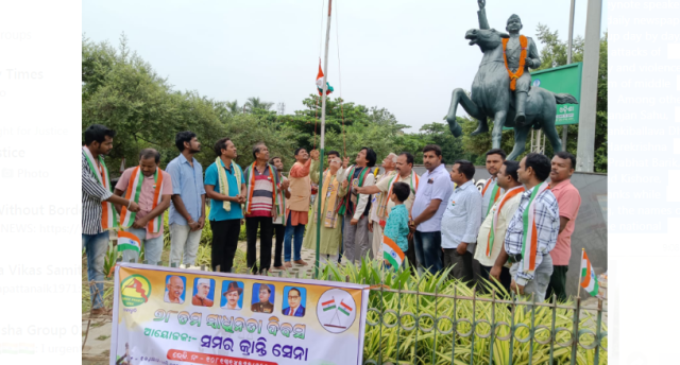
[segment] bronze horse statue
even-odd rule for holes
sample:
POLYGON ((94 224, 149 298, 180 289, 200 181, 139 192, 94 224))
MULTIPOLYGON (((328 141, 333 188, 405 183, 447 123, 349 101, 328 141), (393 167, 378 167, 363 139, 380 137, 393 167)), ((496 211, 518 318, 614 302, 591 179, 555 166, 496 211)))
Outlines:
POLYGON ((483 53, 483 57, 473 83, 470 97, 462 88, 455 89, 452 93, 452 98, 448 114, 444 119, 448 122, 450 130, 455 137, 459 137, 462 133, 462 128, 456 121, 457 104, 461 104, 465 111, 480 122, 478 128, 471 134, 474 135, 488 131, 487 118, 493 118, 494 123, 492 133, 492 148, 500 148, 503 126, 514 127, 514 148, 507 158, 512 160, 524 152, 527 137, 531 128, 542 129, 556 153, 562 150, 562 144, 555 126, 556 114, 556 104, 578 104, 577 100, 570 94, 563 93, 557 94, 536 86, 531 87, 526 103, 526 121, 521 125, 515 125, 515 115, 514 100, 510 86, 510 78, 505 65, 502 39, 510 36, 492 29, 472 29, 466 32, 465 38, 470 40, 470 45, 478 45, 483 53))

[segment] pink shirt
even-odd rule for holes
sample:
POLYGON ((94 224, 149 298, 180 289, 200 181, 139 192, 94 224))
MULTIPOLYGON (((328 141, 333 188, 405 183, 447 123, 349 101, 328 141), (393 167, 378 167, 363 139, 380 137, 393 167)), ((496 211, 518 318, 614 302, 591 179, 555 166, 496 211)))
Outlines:
MULTIPOLYGON (((153 206, 154 188, 154 177, 153 175, 149 177, 144 176, 138 204, 140 208, 136 215, 137 218, 143 218, 151 212, 153 206)), ((125 170, 115 186, 116 189, 123 191, 123 195, 124 197, 129 183, 130 177, 134 168, 134 167, 125 170)), ((162 170, 161 171, 163 178, 163 187, 160 195, 172 195, 172 183, 170 174, 162 170)), ((163 225, 161 225, 161 231, 155 234, 147 233, 146 239, 152 239, 163 235, 163 225)))
POLYGON ((575 223, 581 202, 581 198, 579 192, 572 184, 568 178, 550 189, 556 198, 559 206, 559 216, 569 219, 563 231, 558 236, 556 246, 550 253, 554 266, 568 266, 571 254, 571 237, 574 231, 575 223))

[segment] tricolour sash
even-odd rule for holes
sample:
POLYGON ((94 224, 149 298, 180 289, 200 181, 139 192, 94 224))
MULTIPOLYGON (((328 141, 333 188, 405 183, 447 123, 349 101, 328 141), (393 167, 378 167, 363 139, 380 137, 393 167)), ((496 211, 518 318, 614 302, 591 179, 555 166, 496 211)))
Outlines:
MULTIPOLYGON (((344 215, 344 214, 353 215, 355 210, 361 194, 357 194, 355 198, 351 192, 352 186, 352 181, 354 174, 356 170, 356 165, 353 165, 350 172, 347 176, 348 185, 348 192, 344 200, 343 204, 339 205, 339 214, 344 215)), ((365 167, 360 173, 357 179, 358 181, 358 187, 362 187, 366 177, 366 173, 374 173, 371 167, 365 167)))
MULTIPOLYGON (((139 204, 139 199, 141 192, 144 176, 139 166, 137 166, 132 171, 126 191, 125 198, 139 204)), ((153 211, 162 200, 162 194, 161 194, 164 182, 162 171, 157 167, 154 177, 154 195, 152 207, 153 211)), ((127 228, 131 227, 135 220, 136 216, 136 212, 131 212, 124 206, 121 211, 120 220, 120 224, 121 228, 127 228)), ((162 221, 163 213, 150 221, 146 228, 148 233, 156 233, 160 232, 162 225, 162 221)))
POLYGON ((548 182, 543 182, 543 183, 533 188, 528 204, 523 213, 523 233, 522 255, 524 264, 523 265, 523 271, 527 273, 534 273, 535 268, 538 245, 537 239, 538 237, 535 219, 535 198, 549 188, 548 182))
MULTIPOLYGON (((111 184, 108 170, 102 156, 98 156, 99 165, 96 164, 94 158, 89 149, 85 146, 83 146, 83 153, 90 168, 98 182, 106 189, 111 190, 111 184)), ((116 229, 118 225, 117 213, 113 206, 113 204, 107 201, 102 201, 102 211, 101 226, 103 230, 107 230, 116 229)))
MULTIPOLYGON (((490 194, 491 194, 490 200, 486 212, 484 212, 484 219, 489 213, 491 208, 495 203, 498 199, 500 195, 500 189, 497 183, 496 181, 496 183, 490 194)), ((482 194, 483 197, 485 193, 490 184, 495 179, 491 178, 486 182, 481 194, 482 194)))
POLYGON ((518 186, 508 191, 503 197, 500 202, 498 207, 493 213, 490 231, 489 230, 488 242, 486 252, 486 256, 490 257, 495 239, 495 230, 497 226, 498 222, 498 217, 502 208, 506 202, 516 195, 524 192, 525 190, 524 186, 518 186))

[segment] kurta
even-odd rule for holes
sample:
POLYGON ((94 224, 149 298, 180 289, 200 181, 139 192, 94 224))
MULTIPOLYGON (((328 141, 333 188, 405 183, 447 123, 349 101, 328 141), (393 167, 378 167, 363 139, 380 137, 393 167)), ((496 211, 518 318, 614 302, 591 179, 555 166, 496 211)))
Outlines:
MULTIPOLYGON (((329 254, 330 255, 335 255, 339 253, 339 246, 342 238, 341 229, 341 217, 338 213, 334 206, 333 211, 336 221, 335 228, 326 227, 326 220, 324 214, 327 210, 326 206, 331 199, 339 193, 339 184, 331 183, 336 180, 337 173, 332 175, 328 171, 324 176, 324 186, 319 189, 318 199, 322 199, 322 207, 319 253, 321 255, 329 254)), ((310 217, 303 243, 303 247, 316 251, 316 240, 318 202, 315 202, 313 209, 313 215, 310 217)), ((318 184, 320 176, 318 161, 312 161, 310 175, 311 181, 318 184)), ((336 204, 340 201, 344 194, 335 198, 336 204)))

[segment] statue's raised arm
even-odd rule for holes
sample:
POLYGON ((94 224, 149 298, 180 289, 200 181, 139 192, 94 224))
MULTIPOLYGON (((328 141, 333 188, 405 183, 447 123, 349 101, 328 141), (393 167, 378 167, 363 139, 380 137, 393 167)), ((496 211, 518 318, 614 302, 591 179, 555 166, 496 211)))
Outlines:
POLYGON ((486 1, 484 0, 477 0, 478 4, 480 10, 477 12, 478 14, 479 25, 480 29, 490 29, 485 10, 485 5, 486 1))

